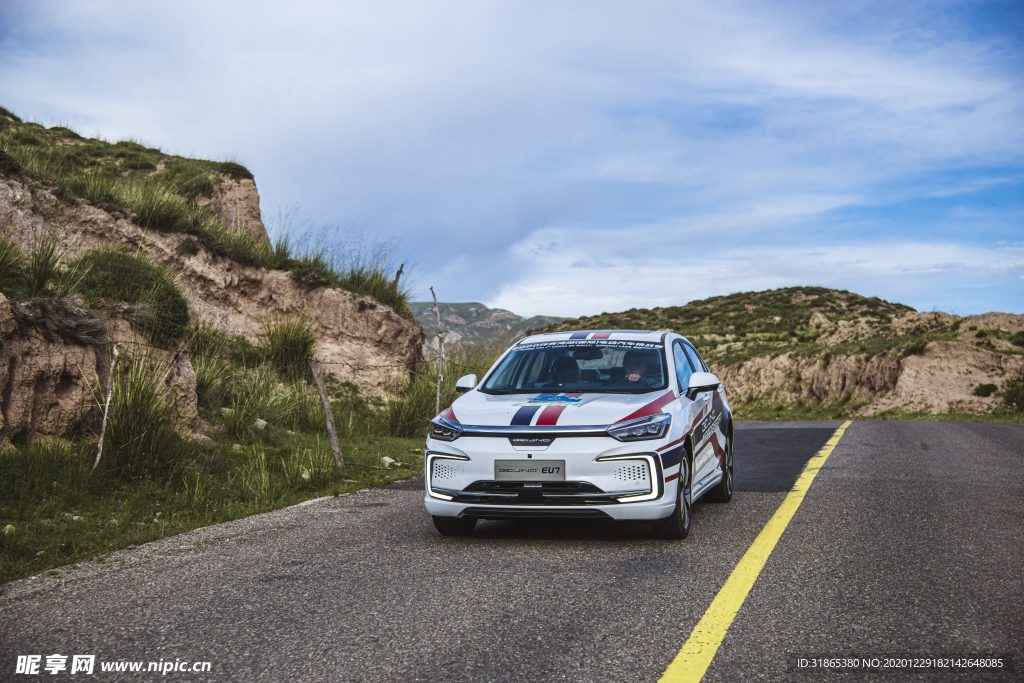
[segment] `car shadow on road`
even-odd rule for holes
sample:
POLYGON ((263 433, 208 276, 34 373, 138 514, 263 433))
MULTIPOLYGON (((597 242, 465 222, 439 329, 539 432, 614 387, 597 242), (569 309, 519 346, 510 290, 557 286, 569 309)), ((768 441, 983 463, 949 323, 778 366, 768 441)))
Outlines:
MULTIPOLYGON (((492 540, 506 539, 510 540, 569 541, 580 541, 637 542, 662 541, 655 536, 650 523, 637 521, 620 521, 601 519, 570 519, 528 518, 519 520, 480 520, 471 537, 492 540)), ((697 522, 704 506, 703 502, 697 501, 692 511, 694 522, 697 522)))

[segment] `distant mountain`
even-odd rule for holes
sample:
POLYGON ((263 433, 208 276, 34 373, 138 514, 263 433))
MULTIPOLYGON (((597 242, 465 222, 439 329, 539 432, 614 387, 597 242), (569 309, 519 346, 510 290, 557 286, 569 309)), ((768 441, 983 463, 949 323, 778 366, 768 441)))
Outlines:
MULTIPOLYGON (((522 336, 527 330, 539 328, 562 322, 566 318, 550 316, 535 316, 527 319, 506 310, 490 308, 476 302, 467 303, 439 303, 438 307, 446 346, 461 343, 484 343, 522 336)), ((427 336, 426 346, 437 349, 437 318, 434 311, 433 302, 416 302, 409 304, 416 319, 423 327, 427 336)))

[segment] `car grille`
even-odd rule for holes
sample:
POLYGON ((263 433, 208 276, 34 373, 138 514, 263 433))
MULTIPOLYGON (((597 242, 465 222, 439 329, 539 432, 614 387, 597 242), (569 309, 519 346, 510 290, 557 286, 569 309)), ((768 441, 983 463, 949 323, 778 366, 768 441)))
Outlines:
MULTIPOLYGON (((458 492, 444 492, 454 496, 454 502, 508 505, 528 505, 532 506, 545 505, 559 506, 574 505, 615 504, 624 492, 607 493, 596 486, 587 482, 519 482, 497 481, 478 481, 458 492)), ((649 489, 637 493, 646 493, 649 489)))

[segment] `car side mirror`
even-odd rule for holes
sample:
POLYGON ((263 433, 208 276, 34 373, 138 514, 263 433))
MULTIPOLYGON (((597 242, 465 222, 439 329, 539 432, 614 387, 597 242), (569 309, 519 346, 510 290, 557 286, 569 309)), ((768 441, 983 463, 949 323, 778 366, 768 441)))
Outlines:
POLYGON ((715 375, 705 372, 696 372, 691 375, 686 393, 686 396, 692 400, 698 394, 703 392, 716 390, 721 384, 719 380, 715 375))
POLYGON ((474 373, 469 375, 466 375, 458 379, 455 385, 455 388, 458 393, 465 393, 474 389, 477 384, 477 377, 474 373))

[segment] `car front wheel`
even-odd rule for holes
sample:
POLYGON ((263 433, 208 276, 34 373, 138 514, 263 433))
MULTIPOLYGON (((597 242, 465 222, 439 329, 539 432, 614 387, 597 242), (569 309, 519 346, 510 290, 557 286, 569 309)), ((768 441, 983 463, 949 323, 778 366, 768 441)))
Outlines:
POLYGON ((462 536, 471 534, 475 527, 477 522, 476 517, 463 517, 459 518, 451 517, 432 516, 433 523, 437 531, 446 536, 462 536))
POLYGON ((660 538, 676 540, 685 539, 689 533, 691 521, 691 505, 687 491, 689 484, 690 470, 689 461, 684 457, 681 463, 676 505, 674 511, 670 516, 654 524, 653 529, 656 536, 660 538))

